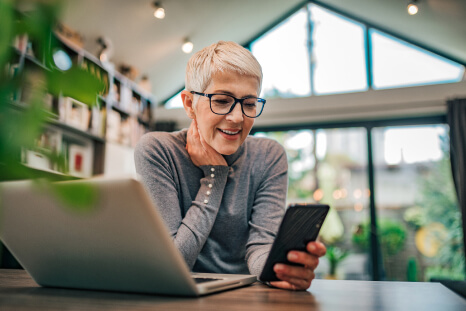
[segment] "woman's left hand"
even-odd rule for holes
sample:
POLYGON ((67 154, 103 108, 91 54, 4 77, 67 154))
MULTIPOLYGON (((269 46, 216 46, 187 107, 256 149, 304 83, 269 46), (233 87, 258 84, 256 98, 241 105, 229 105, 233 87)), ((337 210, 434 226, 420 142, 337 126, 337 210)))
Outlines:
POLYGON ((326 252, 326 248, 325 245, 319 242, 309 242, 306 248, 307 252, 299 251, 290 251, 287 256, 288 261, 300 264, 300 266, 293 266, 279 263, 274 265, 274 272, 281 281, 270 282, 270 285, 279 288, 293 290, 305 290, 309 288, 312 281, 315 277, 314 271, 318 265, 320 257, 324 256, 326 252))
POLYGON ((187 140, 186 149, 190 157, 193 164, 199 167, 205 165, 218 165, 227 166, 225 158, 208 144, 204 140, 197 126, 197 121, 194 119, 191 123, 190 127, 187 133, 187 140))

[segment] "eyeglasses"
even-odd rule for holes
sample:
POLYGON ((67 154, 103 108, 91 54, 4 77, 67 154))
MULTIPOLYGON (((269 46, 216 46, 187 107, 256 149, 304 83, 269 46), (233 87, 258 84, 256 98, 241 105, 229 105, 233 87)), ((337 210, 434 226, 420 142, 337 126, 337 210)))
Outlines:
POLYGON ((237 103, 240 103, 242 111, 244 115, 250 118, 255 118, 259 117, 263 110, 266 100, 261 98, 253 97, 247 97, 238 99, 230 95, 224 94, 207 94, 194 91, 189 92, 195 94, 202 96, 208 97, 210 101, 210 108, 213 113, 219 115, 224 115, 228 114, 233 111, 237 103))

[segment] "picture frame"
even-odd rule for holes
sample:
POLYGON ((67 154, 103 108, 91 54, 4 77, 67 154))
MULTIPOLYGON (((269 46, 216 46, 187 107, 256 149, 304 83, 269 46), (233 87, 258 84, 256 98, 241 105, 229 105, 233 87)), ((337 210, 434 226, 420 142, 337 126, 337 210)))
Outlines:
POLYGON ((90 117, 90 113, 89 109, 87 105, 77 100, 70 97, 66 97, 63 99, 64 103, 64 122, 69 125, 84 131, 86 131, 89 129, 90 117))
POLYGON ((87 178, 92 176, 92 155, 91 148, 74 144, 70 144, 69 147, 68 156, 69 170, 69 174, 74 176, 79 177, 87 178))

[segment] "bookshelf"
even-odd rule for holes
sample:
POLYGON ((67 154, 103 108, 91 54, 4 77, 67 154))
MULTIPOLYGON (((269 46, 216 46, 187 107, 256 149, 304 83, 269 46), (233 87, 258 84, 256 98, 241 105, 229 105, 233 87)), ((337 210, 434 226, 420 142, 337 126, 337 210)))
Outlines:
POLYGON ((16 38, 12 47, 12 57, 7 69, 13 78, 27 71, 29 79, 21 81, 20 91, 11 99, 11 108, 19 113, 26 110, 31 96, 31 80, 36 81, 53 70, 59 69, 65 71, 77 68, 88 73, 104 84, 104 90, 94 98, 84 100, 73 94, 79 94, 79 88, 69 94, 53 95, 47 92, 44 98, 44 108, 47 112, 47 118, 40 136, 36 138, 33 148, 22 148, 19 156, 21 163, 35 175, 40 171, 40 176, 50 177, 54 180, 66 180, 72 178, 87 178, 98 175, 118 173, 122 166, 112 158, 119 157, 115 150, 122 150, 126 158, 122 161, 127 161, 140 137, 153 128, 153 113, 156 101, 154 97, 140 88, 137 84, 113 69, 113 67, 103 63, 95 56, 76 46, 58 33, 54 33, 50 39, 49 44, 53 44, 54 49, 49 49, 52 56, 38 50, 39 45, 32 42, 25 36, 16 38))

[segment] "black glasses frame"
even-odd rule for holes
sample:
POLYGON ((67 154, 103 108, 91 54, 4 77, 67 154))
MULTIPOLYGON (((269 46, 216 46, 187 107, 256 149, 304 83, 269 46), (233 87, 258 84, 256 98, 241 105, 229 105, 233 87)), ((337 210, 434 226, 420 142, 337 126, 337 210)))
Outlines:
POLYGON ((209 99, 210 109, 214 114, 221 115, 226 115, 232 112, 238 102, 240 104, 243 115, 244 115, 249 118, 256 118, 260 116, 261 115, 265 105, 266 101, 265 99, 253 97, 247 97, 239 99, 229 94, 215 93, 210 94, 197 92, 195 91, 190 91, 190 93, 210 98, 209 99), (212 102, 211 100, 213 95, 224 95, 232 97, 234 99, 234 103, 232 105, 230 109, 227 113, 217 113, 213 111, 212 106, 212 102), (262 107, 259 113, 254 117, 252 117, 248 115, 244 112, 243 105, 243 101, 251 98, 256 98, 258 102, 262 103, 262 107))

